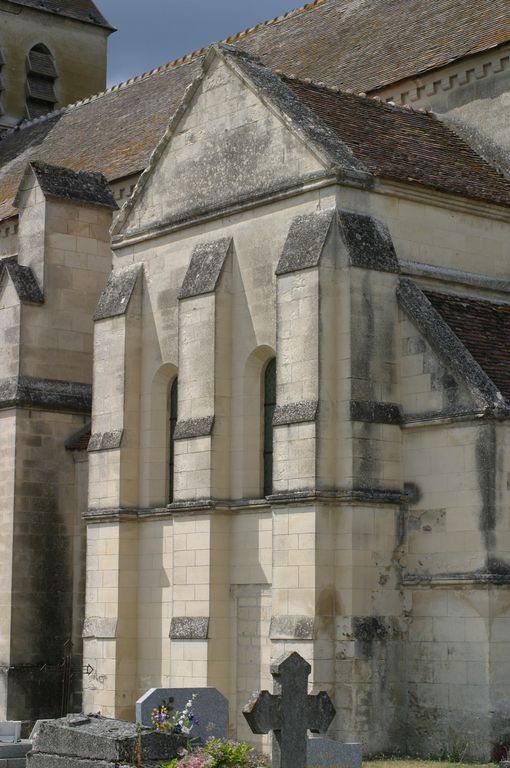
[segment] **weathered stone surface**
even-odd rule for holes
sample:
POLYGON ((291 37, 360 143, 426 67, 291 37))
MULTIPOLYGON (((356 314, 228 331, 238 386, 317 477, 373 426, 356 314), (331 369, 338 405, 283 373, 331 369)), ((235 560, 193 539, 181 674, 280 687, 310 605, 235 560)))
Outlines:
POLYGON ((170 634, 170 638, 174 640, 204 640, 208 638, 209 622, 209 617, 173 617, 171 621, 170 634))
POLYGON ((45 301, 43 294, 30 267, 19 265, 15 257, 0 259, 0 283, 5 272, 10 277, 20 300, 20 301, 31 304, 41 304, 45 301))
MULTIPOLYGON (((185 743, 185 737, 166 734, 128 722, 108 719, 96 716, 69 716, 58 720, 48 721, 41 724, 38 735, 34 743, 34 755, 42 754, 54 757, 80 758, 87 761, 94 762, 136 764, 137 755, 142 754, 145 761, 168 759, 176 756, 180 747, 185 743)), ((51 765, 47 762, 30 762, 34 759, 30 756, 27 765, 51 765)))
POLYGON ((197 245, 194 250, 179 295, 179 300, 214 292, 220 277, 232 243, 232 238, 225 238, 216 241, 197 245))
POLYGON ((113 618, 93 617, 87 617, 84 621, 82 636, 84 638, 110 639, 117 637, 117 619, 113 618))
POLYGON ((314 639, 315 633, 315 621, 314 617, 307 616, 285 615, 280 616, 272 616, 270 626, 270 640, 310 640, 314 639))
POLYGON ((390 233, 386 225, 370 216, 355 213, 339 212, 340 231, 348 250, 351 265, 368 269, 398 273, 399 269, 398 261, 390 233))
POLYGON ((319 405, 318 401, 301 401, 280 406, 276 406, 273 418, 273 425, 275 426, 295 424, 315 421, 317 417, 319 405))
MULTIPOLYGON (((111 189, 102 173, 92 172, 74 171, 64 167, 51 165, 40 161, 32 161, 28 167, 34 174, 44 194, 50 197, 61 198, 87 204, 110 208, 115 211, 118 207, 111 189)), ((18 205, 17 197, 14 204, 18 205)))
POLYGON ((163 703, 169 701, 175 710, 182 711, 193 694, 197 694, 193 706, 195 714, 200 724, 194 726, 192 735, 204 742, 211 738, 228 738, 229 722, 229 709, 228 700, 215 688, 153 688, 146 692, 136 703, 136 721, 144 725, 150 725, 152 711, 163 703))
POLYGON ((214 416, 204 416, 206 417, 201 417, 178 421, 174 433, 174 439, 179 440, 209 436, 212 432, 214 424, 214 416))
POLYGON ((106 285, 101 295, 95 312, 93 318, 96 321, 122 315, 126 312, 142 268, 141 264, 137 264, 114 270, 110 276, 106 285))
POLYGON ((96 433, 91 435, 87 450, 90 452, 105 451, 120 448, 122 441, 123 433, 123 429, 120 429, 109 432, 101 433, 96 433))
POLYGON ((309 738, 307 742, 307 768, 361 768, 362 764, 361 745, 357 743, 344 743, 321 737, 319 738, 309 738))
POLYGON ((14 406, 25 407, 42 407, 51 409, 69 411, 79 413, 90 413, 92 402, 92 393, 90 384, 43 379, 25 376, 19 376, 0 380, 0 409, 14 406))
POLYGON ((329 233, 334 220, 336 224, 336 212, 333 208, 327 210, 299 216, 293 220, 284 248, 276 269, 276 275, 282 275, 318 266, 329 233))

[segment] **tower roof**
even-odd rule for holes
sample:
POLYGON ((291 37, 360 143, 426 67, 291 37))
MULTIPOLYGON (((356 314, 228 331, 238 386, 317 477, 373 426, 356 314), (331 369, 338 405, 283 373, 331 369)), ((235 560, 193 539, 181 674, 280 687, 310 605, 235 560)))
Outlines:
POLYGON ((22 6, 49 13, 74 19, 78 21, 102 27, 115 32, 115 27, 112 26, 100 12, 92 0, 8 0, 8 2, 18 6, 22 6))

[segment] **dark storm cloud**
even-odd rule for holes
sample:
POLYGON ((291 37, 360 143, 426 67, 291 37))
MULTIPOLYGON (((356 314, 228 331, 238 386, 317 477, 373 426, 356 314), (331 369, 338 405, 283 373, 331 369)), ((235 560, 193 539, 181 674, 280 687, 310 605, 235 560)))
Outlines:
POLYGON ((109 85, 113 84, 154 68, 169 61, 270 18, 277 16, 303 3, 298 0, 210 0, 95 0, 96 4, 109 21, 119 30, 110 37, 109 58, 109 85))

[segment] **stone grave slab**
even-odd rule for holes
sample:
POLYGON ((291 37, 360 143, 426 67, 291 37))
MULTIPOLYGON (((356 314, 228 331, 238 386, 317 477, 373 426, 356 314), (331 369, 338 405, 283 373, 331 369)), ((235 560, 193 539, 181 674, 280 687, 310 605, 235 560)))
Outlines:
POLYGON ((20 740, 21 730, 22 721, 0 721, 0 742, 9 743, 15 743, 20 740))
POLYGON ((212 738, 228 738, 229 718, 228 700, 215 688, 153 688, 147 691, 136 703, 136 722, 150 727, 152 711, 163 703, 170 700, 174 710, 182 711, 193 694, 197 694, 194 704, 194 713, 199 721, 199 725, 194 726, 191 736, 198 739, 203 743, 212 738))
POLYGON ((361 748, 359 743, 345 743, 321 737, 322 738, 309 738, 307 742, 307 768, 362 768, 362 761, 361 748))
POLYGON ((32 750, 27 757, 27 768, 116 768, 120 765, 125 766, 157 766, 162 761, 169 761, 178 755, 179 751, 186 743, 186 737, 160 733, 152 729, 127 722, 109 719, 97 716, 75 716, 41 723, 32 750))

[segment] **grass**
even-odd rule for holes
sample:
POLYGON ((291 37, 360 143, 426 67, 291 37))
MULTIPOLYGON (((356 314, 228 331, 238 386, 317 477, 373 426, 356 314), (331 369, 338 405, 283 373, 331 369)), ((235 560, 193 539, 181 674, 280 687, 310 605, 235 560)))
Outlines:
POLYGON ((470 764, 459 762, 451 762, 435 760, 390 759, 383 759, 363 761, 363 768, 495 768, 497 764, 470 764))

